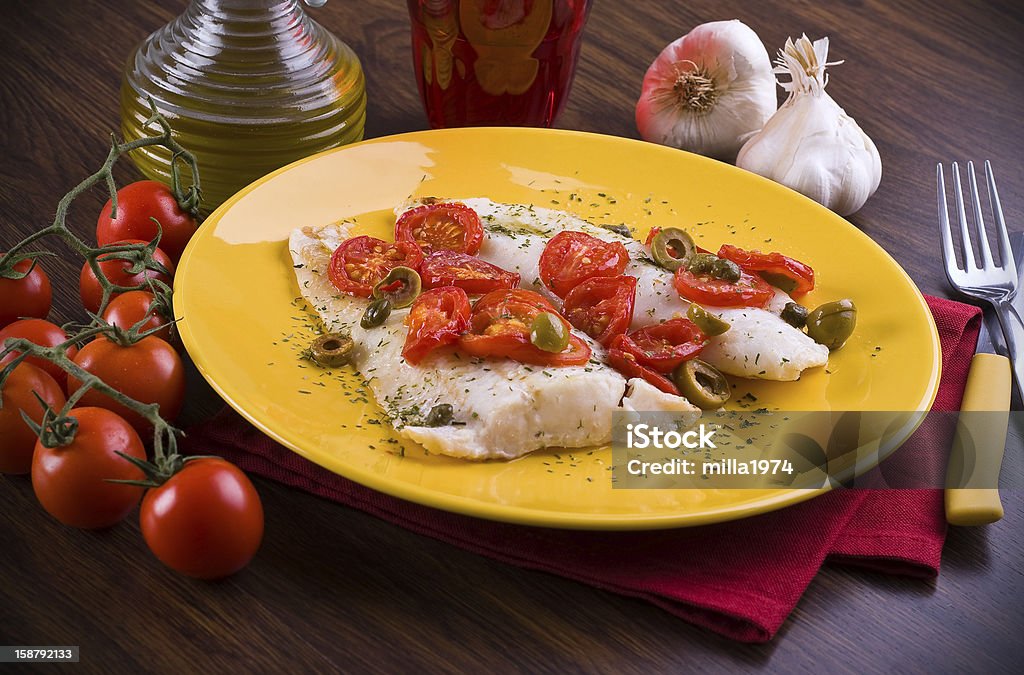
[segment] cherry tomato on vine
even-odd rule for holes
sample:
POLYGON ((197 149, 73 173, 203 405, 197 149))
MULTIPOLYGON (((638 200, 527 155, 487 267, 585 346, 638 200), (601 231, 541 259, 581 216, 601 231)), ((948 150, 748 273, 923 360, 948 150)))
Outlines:
POLYGON ((632 322, 637 278, 628 276, 596 277, 586 280, 571 290, 565 297, 563 308, 564 315, 572 325, 605 346, 616 336, 626 332, 632 322))
POLYGON ((150 489, 144 497, 140 512, 140 523, 143 536, 149 548, 162 563, 183 574, 200 579, 217 579, 231 575, 247 565, 261 545, 264 528, 264 514, 259 496, 248 477, 234 465, 220 458, 200 458, 186 461, 183 468, 159 487, 150 489))
POLYGON ((157 225, 150 218, 154 218, 159 222, 162 234, 159 245, 168 255, 177 264, 186 245, 197 228, 196 220, 191 214, 181 209, 170 187, 157 181, 143 180, 122 187, 117 193, 117 218, 111 218, 112 201, 108 200, 100 213, 97 224, 97 241, 101 247, 128 239, 150 241, 157 235, 157 225))
POLYGON ((560 298, 565 298, 570 290, 585 280, 594 277, 619 276, 624 270, 629 260, 629 254, 624 245, 618 242, 607 242, 585 233, 574 231, 563 231, 556 235, 547 243, 539 261, 540 278, 547 288, 560 298))
MULTIPOLYGON (((43 319, 23 319, 14 322, 0 330, 0 350, 2 350, 4 341, 9 338, 21 338, 26 339, 35 344, 45 347, 51 347, 61 344, 66 341, 68 337, 65 331, 57 325, 43 319)), ((49 360, 39 357, 29 356, 25 360, 48 373, 66 392, 67 374, 63 369, 49 360)), ((19 352, 15 351, 0 359, 0 365, 10 362, 19 352)), ((78 350, 76 346, 68 346, 66 353, 68 358, 73 359, 78 350)))
MULTIPOLYGON (((149 269, 132 274, 128 271, 134 263, 124 260, 114 259, 99 262, 100 269, 109 281, 118 286, 133 286, 141 284, 148 278, 160 280, 169 285, 175 268, 173 263, 164 251, 156 247, 152 258, 171 273, 168 274, 149 269)), ((102 300, 102 287, 87 261, 83 265, 80 275, 80 297, 85 308, 94 313, 98 311, 102 300)), ((125 240, 113 243, 114 245, 129 244, 147 244, 145 240, 125 240)), ((116 298, 117 292, 111 296, 116 298)))
POLYGON ((417 244, 426 254, 444 250, 473 255, 479 251, 483 240, 483 227, 479 217, 474 210, 462 203, 439 203, 420 206, 403 213, 396 222, 395 235, 396 241, 406 241, 417 244))
POLYGON ((359 297, 371 297, 373 288, 381 280, 395 267, 403 266, 418 270, 423 260, 423 253, 416 244, 404 241, 390 243, 370 236, 362 235, 344 241, 333 253, 329 264, 328 275, 335 287, 348 294, 359 297))
POLYGON ((41 438, 36 444, 31 469, 32 485, 37 498, 44 509, 63 524, 77 528, 94 529, 112 526, 128 515, 143 497, 143 487, 114 483, 107 479, 142 481, 146 478, 142 470, 117 454, 118 451, 141 460, 146 460, 145 448, 137 432, 120 416, 104 408, 76 407, 67 414, 78 422, 71 442, 57 447, 47 447, 41 438))
POLYGON ((37 437, 20 415, 23 410, 37 425, 42 421, 44 410, 32 392, 37 394, 54 410, 60 410, 65 404, 65 396, 57 382, 44 371, 28 363, 22 362, 11 371, 0 393, 0 473, 21 474, 30 472, 37 437))
POLYGON ((148 291, 130 291, 119 295, 110 302, 103 314, 103 319, 108 323, 126 330, 145 319, 145 323, 140 326, 140 333, 163 326, 153 335, 168 342, 172 342, 172 324, 169 323, 170 319, 152 307, 156 297, 148 291))
POLYGON ((16 272, 29 274, 17 280, 0 276, 0 329, 22 317, 44 318, 48 315, 52 301, 52 290, 49 277, 37 262, 33 268, 31 260, 21 260, 13 266, 16 272))
MULTIPOLYGON (((129 397, 143 403, 157 403, 160 408, 160 414, 166 421, 173 421, 180 411, 183 402, 185 382, 183 364, 176 350, 165 341, 149 335, 133 345, 122 346, 102 335, 80 349, 74 362, 112 387, 129 397)), ((107 408, 122 416, 141 434, 151 434, 151 425, 140 415, 95 389, 91 389, 80 399, 81 405, 107 408)), ((68 389, 73 393, 83 384, 74 375, 68 377, 68 389)))

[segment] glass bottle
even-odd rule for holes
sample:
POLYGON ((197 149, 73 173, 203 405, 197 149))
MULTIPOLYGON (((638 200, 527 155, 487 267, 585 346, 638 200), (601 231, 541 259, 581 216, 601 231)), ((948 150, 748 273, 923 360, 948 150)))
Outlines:
MULTIPOLYGON (((201 173, 204 212, 208 213, 245 185, 294 160, 363 138, 366 106, 365 80, 358 58, 351 49, 307 15, 299 0, 192 0, 183 14, 142 41, 127 61, 121 88, 122 133, 127 141, 145 135, 142 126, 150 114, 148 95, 169 121, 179 142, 196 155, 201 173)), ((133 153, 134 161, 146 177, 169 182, 171 158, 165 149, 154 146, 133 153)), ((305 0, 314 7, 324 4, 324 0, 305 0)))

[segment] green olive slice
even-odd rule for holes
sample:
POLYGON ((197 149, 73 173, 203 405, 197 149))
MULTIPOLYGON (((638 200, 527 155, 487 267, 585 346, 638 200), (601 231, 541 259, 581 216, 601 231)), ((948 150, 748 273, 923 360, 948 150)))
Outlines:
POLYGON ((704 410, 719 408, 727 402, 731 395, 731 390, 728 382, 722 373, 709 364, 698 359, 691 359, 680 364, 673 373, 673 379, 683 396, 693 404, 704 410))
POLYGON ((656 263, 667 270, 673 271, 687 264, 688 259, 696 253, 696 246, 691 236, 686 232, 678 228, 671 227, 660 230, 651 242, 651 253, 656 263))
POLYGON ((703 307, 692 302, 687 312, 687 317, 707 336, 715 336, 720 335, 728 331, 730 327, 729 323, 714 315, 708 312, 703 307))
POLYGON ((390 301, 392 308, 398 309, 411 305, 420 294, 422 286, 420 275, 413 268, 399 266, 390 270, 388 274, 373 287, 373 297, 377 299, 386 299, 390 301))
POLYGON ((531 343, 541 350, 553 353, 560 353, 569 345, 569 332, 561 318, 550 312, 542 312, 532 321, 530 335, 531 343))
POLYGON ((814 340, 832 350, 836 350, 842 347, 852 334, 856 325, 857 310, 852 300, 848 299, 843 299, 820 305, 808 314, 806 323, 807 333, 814 340))
POLYGON ((341 366, 350 362, 354 347, 354 343, 349 335, 342 333, 326 333, 315 340, 310 347, 309 356, 316 364, 325 367, 341 366))
POLYGON ((790 301, 786 303, 779 316, 787 323, 797 329, 801 329, 806 325, 808 316, 808 310, 798 303, 790 301))
POLYGON ((365 311, 360 321, 360 326, 365 329, 369 329, 377 327, 384 323, 390 315, 392 307, 390 300, 386 298, 381 298, 371 302, 365 311))

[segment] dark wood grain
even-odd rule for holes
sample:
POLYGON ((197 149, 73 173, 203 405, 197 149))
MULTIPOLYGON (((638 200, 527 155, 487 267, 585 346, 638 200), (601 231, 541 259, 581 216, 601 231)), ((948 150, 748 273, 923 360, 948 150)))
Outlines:
MULTIPOLYGON (((1019 490, 1005 493, 1006 519, 990 528, 951 530, 940 577, 933 582, 898 579, 835 566, 821 572, 776 640, 765 646, 740 645, 691 626, 648 604, 485 559, 268 481, 256 480, 268 514, 265 544, 251 567, 216 585, 189 581, 161 567, 146 550, 134 521, 99 534, 63 529, 39 509, 26 478, 0 477, 0 644, 80 644, 86 672, 479 671, 719 672, 733 669, 796 672, 1011 672, 1024 619, 1024 511, 1019 490)), ((847 61, 834 69, 829 91, 875 140, 884 161, 881 188, 852 221, 893 255, 926 293, 948 295, 937 257, 934 197, 934 162, 990 158, 997 169, 1005 214, 1013 230, 1024 229, 1023 137, 1019 120, 1024 101, 1024 17, 1016 2, 843 2, 699 0, 683 3, 633 3, 596 0, 571 98, 557 126, 635 137, 633 109, 645 68, 666 43, 702 21, 740 17, 773 49, 791 35, 832 36, 831 57, 847 61)), ((0 4, 0 131, 0 249, 50 220, 59 197, 99 164, 118 119, 117 89, 121 67, 132 46, 183 9, 185 0, 3 0, 0 4)), ((367 73, 369 97, 368 137, 426 128, 412 73, 404 2, 334 0, 314 15, 356 49, 367 73)), ((56 287, 55 318, 77 318, 77 264, 69 258, 48 263, 56 287)), ((186 419, 201 420, 221 404, 193 373, 186 419)), ((1003 472, 1014 486, 1024 479, 1023 441, 1015 438, 1003 472)), ((77 204, 71 219, 84 233, 93 224, 102 196, 77 204)), ((134 178, 128 166, 118 169, 121 182, 134 178)))

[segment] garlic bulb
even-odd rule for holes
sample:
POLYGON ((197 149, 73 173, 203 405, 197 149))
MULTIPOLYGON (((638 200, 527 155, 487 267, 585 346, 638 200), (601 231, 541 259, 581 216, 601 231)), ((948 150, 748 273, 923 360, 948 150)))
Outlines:
POLYGON ((843 216, 856 212, 876 190, 881 179, 881 161, 875 145, 856 123, 824 90, 828 81, 825 68, 842 62, 827 63, 828 37, 811 42, 805 35, 796 41, 789 39, 780 53, 776 73, 790 75, 790 82, 778 82, 790 96, 762 129, 744 144, 736 160, 738 166, 781 183, 811 198, 843 216))
POLYGON ((770 58, 764 46, 753 30, 738 20, 704 23, 665 47, 648 69, 636 108, 636 121, 641 137, 646 140, 687 150, 727 161, 733 161, 746 136, 760 129, 777 108, 775 85, 770 58))

